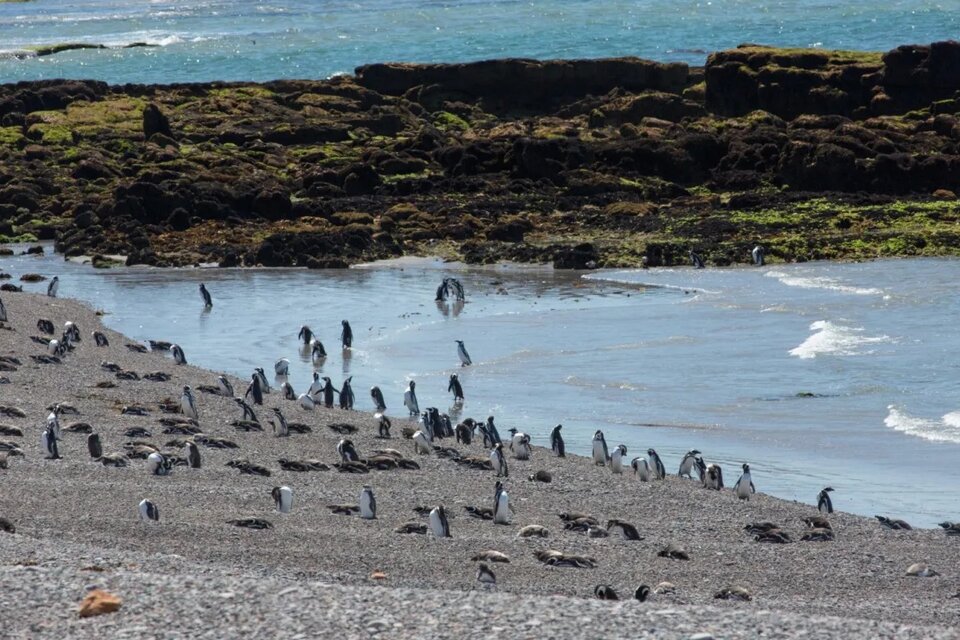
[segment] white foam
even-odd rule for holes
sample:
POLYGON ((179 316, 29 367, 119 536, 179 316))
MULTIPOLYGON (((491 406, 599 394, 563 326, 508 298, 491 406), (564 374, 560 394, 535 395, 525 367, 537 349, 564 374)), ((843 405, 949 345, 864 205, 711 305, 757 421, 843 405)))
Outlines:
POLYGON ((888 414, 884 421, 886 426, 900 432, 931 441, 960 443, 960 411, 956 411, 945 414, 939 420, 922 418, 910 415, 895 405, 888 405, 888 414))
POLYGON ((782 271, 773 270, 765 273, 765 276, 776 278, 782 283, 788 286, 810 289, 822 289, 857 295, 884 295, 884 290, 877 288, 870 288, 860 287, 844 284, 832 278, 824 277, 807 277, 792 275, 782 271))
POLYGON ((864 329, 860 327, 851 327, 833 323, 827 320, 820 320, 811 324, 809 328, 813 333, 800 345, 789 351, 790 355, 804 359, 808 359, 823 355, 844 356, 861 355, 871 353, 871 350, 863 350, 866 345, 891 342, 890 337, 885 335, 879 336, 868 336, 863 334, 864 329))

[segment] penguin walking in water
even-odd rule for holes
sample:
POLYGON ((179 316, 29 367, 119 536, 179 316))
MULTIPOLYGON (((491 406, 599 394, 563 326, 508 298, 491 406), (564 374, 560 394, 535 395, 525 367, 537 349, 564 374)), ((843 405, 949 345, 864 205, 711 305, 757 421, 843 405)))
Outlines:
POLYGON ((704 487, 708 489, 719 490, 723 489, 724 485, 722 473, 722 468, 716 464, 708 464, 706 468, 703 481, 704 487))
POLYGON ((652 447, 647 451, 650 467, 655 472, 655 479, 660 480, 665 479, 666 475, 665 467, 657 452, 652 447))
POLYGON ((691 250, 689 254, 692 264, 695 269, 703 269, 705 266, 702 256, 695 252, 691 250))
POLYGON ((59 284, 59 276, 54 276, 50 282, 47 289, 47 294, 49 297, 56 298, 59 284))
POLYGON ((244 395, 244 400, 251 400, 256 405, 263 405, 263 393, 260 379, 256 372, 254 372, 251 377, 251 381, 244 395))
POLYGON ((205 308, 208 309, 213 306, 212 298, 204 283, 199 283, 199 291, 201 296, 204 303, 205 308))
POLYGON ((409 411, 410 416, 419 416, 420 412, 415 391, 415 381, 411 380, 408 384, 408 388, 404 394, 404 405, 409 411))
POLYGON ((345 379, 339 393, 339 405, 341 409, 348 410, 353 410, 355 399, 354 393, 352 390, 351 384, 352 376, 345 379))
POLYGON ((622 474, 623 468, 623 460, 627 453, 627 446, 621 444, 616 447, 611 455, 610 460, 612 473, 617 474, 622 474))
POLYGON ((326 359, 327 353, 322 342, 318 340, 313 340, 311 344, 311 356, 312 362, 316 365, 326 359))
POLYGON ((185 415, 196 420, 200 417, 199 416, 194 395, 190 386, 184 386, 183 389, 180 401, 181 412, 185 415))
POLYGON ((592 453, 593 462, 598 465, 605 465, 609 459, 608 448, 602 430, 597 430, 593 438, 592 453))
POLYGON ((559 424, 552 430, 550 439, 551 441, 551 448, 557 457, 565 457, 565 445, 561 433, 562 425, 559 424))
POLYGON ((364 485, 361 492, 359 500, 360 516, 363 519, 371 520, 376 518, 376 509, 377 509, 375 497, 372 488, 368 485, 364 485))
POLYGON ((232 385, 226 377, 220 374, 217 381, 219 390, 220 390, 220 395, 232 398, 236 395, 232 386, 232 385))
POLYGON ((744 500, 749 500, 751 494, 756 492, 755 487, 752 481, 749 464, 745 463, 742 466, 743 472, 742 474, 734 486, 733 489, 739 499, 744 500))
POLYGON ((431 530, 436 538, 443 538, 452 537, 450 531, 444 507, 440 505, 431 510, 429 514, 429 521, 431 530))
POLYGON ((145 499, 138 504, 138 511, 140 519, 144 522, 158 522, 160 517, 158 508, 152 501, 145 499))
POLYGON ((182 348, 178 344, 173 344, 170 348, 173 358, 176 364, 181 365, 187 364, 186 358, 182 348))
POLYGON ((275 374, 278 376, 287 376, 289 372, 289 368, 290 362, 287 358, 281 358, 275 362, 275 374))
POLYGON ((314 335, 310 327, 306 325, 302 325, 298 334, 298 338, 304 346, 310 346, 313 339, 314 335))
POLYGON ((697 469, 697 457, 702 453, 696 449, 689 451, 684 455, 679 468, 678 477, 686 477, 692 480, 692 473, 697 469))
POLYGON ((636 457, 631 462, 631 466, 634 472, 634 475, 639 477, 642 482, 646 482, 650 481, 651 475, 651 470, 645 457, 636 457))
POLYGON ((348 349, 352 348, 353 336, 352 330, 348 321, 343 319, 342 324, 342 330, 341 334, 342 348, 344 349, 348 349))
POLYGON ((48 425, 41 434, 40 442, 45 458, 53 460, 61 458, 57 442, 58 440, 50 426, 48 425))
POLYGON ((313 410, 315 407, 315 402, 311 396, 305 393, 299 396, 297 400, 301 408, 308 410, 313 410))
POLYGON ((504 489, 501 481, 497 481, 495 486, 494 507, 494 523, 507 525, 510 524, 509 497, 507 493, 504 489))
POLYGON ((458 356, 460 360, 462 368, 463 367, 472 365, 472 361, 468 353, 462 340, 456 340, 458 356))
POLYGON ((752 261, 755 266, 765 266, 765 248, 761 245, 756 245, 751 252, 752 261))
POLYGON ((99 331, 92 332, 92 336, 97 347, 105 347, 109 346, 109 342, 105 334, 99 331))
POLYGON ((503 452, 503 447, 502 443, 497 443, 490 452, 490 460, 494 469, 497 473, 497 477, 508 477, 509 475, 506 457, 503 452))
POLYGON ((457 374, 451 374, 449 378, 448 388, 448 392, 452 392, 454 397, 454 403, 458 403, 462 404, 464 400, 464 395, 462 387, 457 374))
POLYGON ((190 468, 198 469, 202 466, 201 455, 199 449, 195 443, 191 441, 187 441, 186 445, 187 451, 187 460, 190 468))
POLYGON ((818 512, 830 514, 834 512, 831 498, 829 493, 835 490, 831 487, 825 487, 818 495, 818 512))
POLYGON ((479 563, 477 570, 477 581, 486 587, 496 587, 496 576, 486 563, 479 563))
POLYGON ((378 386, 373 386, 370 390, 371 399, 372 399, 375 406, 375 411, 380 413, 384 412, 387 408, 385 402, 382 392, 378 386))
POLYGON ((281 385, 280 389, 283 397, 286 400, 294 401, 298 399, 298 396, 289 381, 284 381, 281 385))
POLYGON ((292 508, 293 493, 290 487, 284 485, 282 486, 274 487, 271 492, 277 511, 285 514, 290 512, 292 508))

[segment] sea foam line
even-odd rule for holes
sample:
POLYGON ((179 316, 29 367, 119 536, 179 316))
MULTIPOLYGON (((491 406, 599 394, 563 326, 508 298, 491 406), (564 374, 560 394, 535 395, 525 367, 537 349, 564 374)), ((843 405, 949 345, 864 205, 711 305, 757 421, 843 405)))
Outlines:
POLYGON ((888 405, 888 414, 884 420, 886 426, 900 432, 930 441, 960 443, 960 411, 950 412, 942 416, 939 420, 916 417, 909 414, 901 408, 894 405, 888 405))
POLYGON ((833 323, 827 320, 819 320, 811 324, 809 328, 813 333, 800 345, 789 351, 790 355, 805 359, 814 358, 821 355, 847 356, 860 355, 871 351, 863 351, 862 347, 866 345, 892 342, 888 335, 874 336, 863 335, 863 327, 851 327, 833 323))

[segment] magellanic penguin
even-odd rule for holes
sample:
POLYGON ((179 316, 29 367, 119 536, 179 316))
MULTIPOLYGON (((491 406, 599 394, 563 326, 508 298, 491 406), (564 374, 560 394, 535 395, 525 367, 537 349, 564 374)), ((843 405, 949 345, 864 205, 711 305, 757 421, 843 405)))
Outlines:
POLYGON ((684 455, 679 468, 678 477, 686 477, 692 480, 692 474, 697 468, 697 457, 702 453, 698 450, 694 449, 689 451, 684 455))
POLYGON ((88 451, 91 457, 95 460, 101 458, 103 454, 102 449, 102 445, 100 437, 97 433, 92 433, 88 435, 87 440, 88 451))
POLYGON ((632 460, 631 465, 634 471, 634 475, 638 476, 641 481, 646 482, 650 481, 651 477, 651 470, 645 457, 637 457, 632 460))
POLYGON ((368 485, 364 485, 361 491, 359 502, 360 514, 361 518, 370 520, 376 518, 376 511, 377 507, 375 497, 372 488, 368 485))
POLYGON ((462 403, 464 400, 463 390, 457 374, 451 374, 449 378, 448 391, 453 393, 455 403, 462 403))
POLYGON ((311 341, 311 359, 314 364, 320 363, 327 357, 327 353, 322 342, 315 339, 311 341))
POLYGON ((370 394, 372 399, 374 403, 376 412, 383 412, 387 409, 383 395, 381 391, 378 386, 373 386, 370 390, 370 394))
POLYGON ((47 289, 47 295, 50 297, 56 297, 58 289, 59 284, 59 280, 58 276, 54 276, 50 282, 47 289))
POLYGON ((734 486, 733 489, 739 499, 744 500, 749 500, 751 494, 756 492, 755 487, 752 481, 749 464, 745 463, 742 466, 743 472, 742 474, 734 486))
POLYGON ((357 462, 361 460, 352 441, 348 439, 341 439, 336 446, 337 453, 341 458, 341 462, 357 462))
POLYGON ((258 377, 262 393, 267 394, 271 393, 271 388, 266 377, 265 373, 263 368, 258 367, 254 369, 254 374, 258 377))
POLYGON ((695 269, 703 269, 705 266, 702 256, 695 252, 691 250, 689 254, 692 264, 695 269))
POLYGON ((352 348, 353 335, 352 330, 348 321, 343 319, 342 324, 342 330, 341 334, 342 348, 347 349, 352 348))
POLYGON ((289 372, 289 368, 290 362, 287 358, 281 358, 276 361, 274 366, 275 370, 275 374, 278 376, 287 376, 289 372))
POLYGON ((417 430, 412 437, 414 444, 415 451, 420 454, 428 454, 432 452, 432 446, 425 433, 421 430, 417 430))
POLYGON ((252 408, 243 399, 239 398, 234 398, 234 400, 243 412, 242 420, 246 420, 255 423, 259 423, 258 419, 252 408))
POLYGON ((514 455, 515 458, 519 460, 529 460, 532 450, 530 443, 530 436, 526 434, 513 429, 513 435, 509 446, 514 455))
POLYGON ((147 456, 147 471, 152 475, 165 476, 171 473, 173 465, 169 459, 161 453, 154 451, 147 456))
POLYGON ((565 457, 565 448, 564 441, 561 434, 562 425, 558 424, 551 432, 551 448, 557 457, 565 457))
POLYGON ((261 386, 261 382, 258 375, 255 371, 251 376, 251 381, 244 395, 244 400, 251 400, 255 405, 263 405, 263 392, 261 386))
POLYGON ((415 391, 415 381, 411 380, 408 384, 408 388, 404 394, 404 405, 408 410, 411 417, 415 416, 419 416, 420 412, 415 391))
POLYGON ((205 308, 209 308, 213 306, 212 298, 204 283, 199 283, 199 291, 201 296, 204 303, 205 308))
POLYGON ((498 481, 495 486, 494 507, 494 523, 507 525, 510 524, 509 497, 503 486, 502 482, 498 481))
POLYGON ((456 340, 458 356, 460 360, 462 368, 468 366, 472 364, 472 361, 468 353, 462 340, 456 340))
POLYGON ((294 401, 298 399, 298 396, 289 381, 284 381, 281 385, 280 389, 283 397, 286 400, 294 401))
POLYGON ((187 364, 186 358, 182 348, 178 344, 173 344, 170 348, 171 353, 176 364, 181 365, 187 364))
POLYGON ((348 410, 352 410, 355 402, 355 396, 351 386, 352 376, 348 376, 344 381, 339 394, 339 404, 341 409, 348 410))
POLYGON ((627 446, 621 444, 616 447, 611 455, 610 461, 611 465, 611 469, 614 474, 622 474, 623 468, 623 460, 627 453, 627 446))
POLYGON ((330 378, 326 376, 322 377, 324 383, 321 392, 324 406, 327 408, 333 408, 334 404, 334 395, 339 393, 339 391, 335 389, 330 378))
POLYGON ((202 467, 201 455, 199 449, 195 443, 191 441, 186 442, 188 464, 190 468, 198 469, 202 467))
POLYGON ((97 347, 105 347, 109 346, 109 341, 104 333, 97 331, 93 331, 92 336, 97 347))
POLYGON ((390 438, 390 430, 392 425, 390 419, 386 415, 380 414, 375 414, 375 417, 378 417, 379 420, 378 425, 378 436, 381 438, 390 438))
POLYGON ((761 245, 756 245, 751 252, 752 261, 755 266, 764 266, 765 262, 765 248, 761 245))
POLYGON ((484 434, 484 446, 490 446, 502 443, 502 441, 497 428, 494 422, 494 416, 488 416, 486 423, 483 427, 482 430, 484 434), (486 443, 489 438, 490 444, 486 443))
POLYGON ((271 494, 275 504, 276 510, 281 513, 290 513, 292 506, 293 493, 289 486, 279 486, 273 488, 271 494))
POLYGON ((826 513, 828 514, 833 513, 833 505, 829 493, 835 490, 831 487, 824 487, 818 495, 818 510, 822 513, 826 513))
POLYGON ((138 508, 140 519, 145 522, 155 522, 159 521, 159 509, 153 502, 147 499, 144 499, 139 503, 138 508))
POLYGON ((654 473, 654 478, 658 480, 663 480, 666 476, 665 466, 657 453, 653 447, 647 450, 649 464, 651 469, 654 473))
POLYGON ((602 600, 615 601, 619 600, 619 597, 615 590, 609 585, 597 585, 594 590, 594 594, 597 599, 602 600))
POLYGON ((502 443, 497 443, 490 452, 490 460, 495 471, 497 471, 497 477, 509 477, 506 457, 503 452, 503 447, 502 443))
POLYGON ((232 385, 226 377, 220 374, 217 381, 219 390, 220 390, 220 395, 232 398, 236 395, 232 386, 232 385))
POLYGON ((7 311, 2 299, 0 299, 0 322, 7 322, 8 318, 7 311))
POLYGON ((310 327, 306 325, 302 325, 298 334, 298 337, 301 341, 304 346, 310 346, 312 340, 314 335, 310 327))
POLYGON ((280 409, 275 406, 272 410, 278 422, 274 424, 274 432, 277 437, 285 437, 289 436, 289 427, 287 422, 280 409))
POLYGON ((321 381, 319 373, 315 372, 313 374, 313 381, 307 392, 316 402, 318 400, 318 396, 322 393, 324 385, 321 381))
POLYGON ((183 389, 180 401, 180 408, 182 413, 187 416, 196 420, 199 416, 194 396, 190 386, 184 386, 183 389))
POLYGON ((703 479, 703 486, 708 489, 719 490, 723 489, 724 485, 722 473, 722 469, 719 464, 712 464, 707 465, 703 479))
POLYGON ((484 563, 479 563, 477 570, 477 581, 487 587, 496 586, 496 577, 493 571, 484 563))
POLYGON ((48 425, 43 431, 41 435, 41 447, 44 453, 44 457, 47 459, 61 459, 57 443, 57 439, 52 429, 48 425))
POLYGON ((46 417, 46 427, 50 429, 55 439, 60 441, 62 438, 62 433, 59 418, 62 412, 62 406, 58 403, 53 406, 51 413, 46 417))
POLYGON ((429 512, 429 521, 431 530, 435 537, 442 538, 451 537, 448 523, 444 508, 441 504, 429 512))
POLYGON ((597 430, 593 438, 592 453, 593 461, 598 465, 605 465, 609 459, 609 455, 607 445, 602 430, 597 430))
POLYGON ((300 395, 297 399, 299 404, 303 409, 308 410, 313 410, 315 407, 315 403, 313 399, 307 394, 305 393, 300 395))

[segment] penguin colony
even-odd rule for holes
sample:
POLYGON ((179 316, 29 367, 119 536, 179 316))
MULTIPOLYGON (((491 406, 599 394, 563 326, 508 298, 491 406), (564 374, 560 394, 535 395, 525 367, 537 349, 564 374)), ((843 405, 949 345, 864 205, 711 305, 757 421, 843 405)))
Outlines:
MULTIPOLYGON (((509 497, 507 482, 525 482, 511 479, 508 459, 532 460, 549 467, 549 458, 566 456, 561 424, 551 429, 548 449, 534 450, 531 436, 511 427, 509 440, 502 442, 493 415, 484 420, 464 419, 454 425, 451 417, 432 406, 420 411, 415 381, 410 380, 401 400, 413 426, 403 428, 405 453, 393 447, 361 452, 348 436, 358 428, 343 422, 327 426, 342 435, 334 450, 339 461, 278 459, 280 469, 304 474, 335 469, 341 473, 368 474, 373 470, 419 469, 418 456, 436 456, 466 468, 490 472, 491 493, 489 506, 465 506, 460 514, 450 512, 452 505, 409 506, 422 519, 396 525, 396 533, 428 534, 439 540, 456 536, 456 515, 490 521, 492 525, 511 526, 516 510, 509 497), (467 451, 445 446, 443 441, 452 438, 467 451)), ((102 438, 86 423, 61 424, 61 419, 72 407, 55 403, 39 431, 39 453, 51 463, 79 453, 77 446, 63 448, 64 432, 87 434, 87 452, 91 460, 110 467, 125 467, 142 460, 146 474, 161 477, 202 468, 201 446, 214 449, 238 448, 231 440, 203 433, 203 392, 233 399, 241 415, 231 423, 239 431, 273 433, 277 438, 310 433, 313 427, 287 417, 322 406, 352 411, 355 400, 349 376, 338 390, 330 378, 315 374, 307 392, 296 395, 289 381, 289 359, 281 358, 273 364, 284 403, 270 409, 269 432, 257 416, 272 389, 262 367, 254 370, 242 397, 236 397, 231 381, 220 375, 213 386, 183 387, 179 398, 160 408, 171 415, 160 419, 164 434, 177 435, 162 448, 139 439, 152 437, 146 428, 128 428, 122 452, 104 454, 102 438)), ((598 430, 592 440, 592 458, 596 466, 608 469, 612 476, 632 475, 636 482, 662 482, 669 474, 662 459, 653 447, 628 462, 627 446, 619 444, 610 448, 602 431, 598 430)), ((738 500, 748 501, 757 492, 749 464, 745 463, 731 490, 724 485, 720 464, 706 462, 700 450, 692 449, 680 459, 677 476, 700 484, 706 490, 727 491, 738 500)), ((276 485, 263 496, 263 502, 271 501, 277 519, 296 509, 326 507, 332 514, 357 515, 363 520, 378 521, 375 481, 360 487, 354 504, 303 505, 294 501, 295 490, 287 485, 276 485)), ((591 538, 615 537, 625 543, 645 540, 644 531, 622 519, 608 519, 605 524, 588 512, 560 514, 559 528, 591 538)), ((825 516, 834 512, 829 485, 815 498, 818 515, 807 518, 799 542, 828 542, 836 539, 833 528, 825 516)), ((33 361, 53 365, 81 345, 80 331, 73 322, 66 322, 59 339, 32 336, 34 342, 46 343, 49 359, 33 361)), ((752 522, 743 527, 746 536, 762 544, 789 544, 796 537, 773 522, 752 522)), ((533 555, 546 567, 596 568, 600 562, 594 557, 540 549, 533 555)), ((481 588, 496 588, 499 583, 490 564, 511 561, 504 553, 489 549, 471 557, 476 564, 476 580, 481 588)), ((369 392, 379 423, 378 438, 390 439, 391 420, 386 415, 388 399, 376 385, 369 392)), ((160 526, 160 505, 145 497, 135 507, 144 526, 160 526)), ((29 445, 0 440, 0 469, 9 469, 8 458, 28 455, 29 445)), ((241 474, 270 477, 271 468, 242 458, 227 463, 241 474)), ((275 524, 267 517, 238 517, 223 524, 256 530, 271 529, 275 524)), ((670 582, 652 587, 642 584, 631 591, 640 602, 674 590, 670 582)), ((725 585, 714 594, 717 599, 751 600, 752 594, 740 585, 725 585)), ((450 297, 462 302, 462 284, 447 278, 438 290, 438 304, 450 297)), ((302 326, 297 338, 312 355, 324 351, 310 327, 302 326)), ((548 527, 529 524, 519 528, 517 538, 551 538, 548 527)), ((168 350, 176 364, 186 365, 186 356, 177 344, 150 342, 154 351, 168 350)), ((685 549, 671 542, 656 555, 680 562, 691 558, 685 549)), ((447 391, 459 408, 465 395, 459 375, 451 374, 447 391)), ((620 600, 616 586, 598 583, 592 594, 602 600, 620 600)), ((876 519, 885 529, 908 530, 912 527, 902 520, 877 515, 876 519)), ((138 380, 135 374, 104 361, 100 367, 122 380, 138 380)), ((925 564, 912 566, 907 575, 926 577, 939 575, 925 564)), ((342 348, 352 349, 353 337, 348 321, 342 321, 342 348)), ((97 330, 87 349, 109 346, 108 336, 97 330)), ((136 404, 122 407, 122 414, 145 416, 151 411, 136 404)), ((36 325, 41 334, 56 335, 52 321, 40 318, 36 325)), ((462 367, 473 364, 461 340, 456 351, 462 367)), ((550 484, 553 474, 541 469, 527 479, 550 484)), ((942 522, 946 536, 960 536, 960 523, 942 522)), ((21 437, 22 430, 0 424, 0 436, 21 437)), ((22 418, 27 416, 15 407, 2 405, 0 414, 22 418)), ((200 284, 205 310, 214 306, 210 292, 200 284)), ((6 356, 0 362, 14 372, 20 362, 6 356)), ((143 379, 170 380, 168 374, 143 374, 143 379)), ((8 310, 0 300, 0 322, 8 321, 8 310)), ((142 353, 140 345, 127 344, 129 350, 142 353)), ((47 294, 55 297, 57 278, 47 294)))

